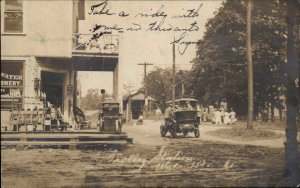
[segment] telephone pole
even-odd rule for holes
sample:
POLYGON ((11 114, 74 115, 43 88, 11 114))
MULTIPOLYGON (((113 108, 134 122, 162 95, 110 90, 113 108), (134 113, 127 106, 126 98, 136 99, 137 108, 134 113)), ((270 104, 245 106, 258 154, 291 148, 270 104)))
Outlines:
POLYGON ((154 65, 150 63, 146 63, 146 62, 144 63, 140 63, 137 65, 143 65, 144 67, 144 91, 145 89, 144 98, 144 103, 145 101, 144 110, 144 114, 145 118, 147 116, 148 108, 148 103, 146 101, 148 96, 147 87, 147 79, 146 81, 147 73, 147 66, 154 65))
POLYGON ((172 79, 172 104, 174 108, 175 106, 175 43, 173 43, 173 64, 172 79))
POLYGON ((295 8, 299 6, 300 2, 295 0, 288 1, 287 20, 288 33, 287 44, 287 67, 286 71, 287 77, 287 86, 286 102, 287 114, 285 136, 286 134, 286 141, 284 142, 285 148, 285 175, 284 173, 285 185, 283 186, 291 187, 298 186, 300 181, 300 175, 299 152, 299 142, 297 139, 297 135, 298 131, 297 126, 297 109, 299 106, 300 101, 299 92, 299 54, 297 50, 296 43, 297 39, 299 42, 299 23, 295 22, 296 20, 296 12, 300 17, 300 11, 295 8), (295 36, 295 26, 298 26, 298 36, 295 36))
POLYGON ((252 123, 253 125, 253 71, 252 56, 251 37, 251 11, 252 5, 251 0, 248 0, 247 9, 247 27, 246 25, 247 31, 247 36, 246 40, 247 46, 247 56, 248 74, 248 112, 247 125, 247 129, 251 129, 253 128, 252 123))
POLYGON ((126 122, 130 121, 132 117, 131 102, 131 92, 132 92, 135 90, 133 89, 134 85, 133 87, 130 83, 127 85, 124 84, 124 89, 127 91, 128 95, 128 104, 126 118, 126 122))

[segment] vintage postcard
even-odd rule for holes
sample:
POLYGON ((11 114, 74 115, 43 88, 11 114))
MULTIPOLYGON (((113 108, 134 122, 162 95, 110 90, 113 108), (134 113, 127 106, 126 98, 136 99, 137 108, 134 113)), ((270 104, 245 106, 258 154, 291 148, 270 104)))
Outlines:
POLYGON ((300 125, 299 53, 300 27, 300 0, 122 0, 1 0, 1 188, 16 187, 28 188, 39 187, 280 187, 300 187, 299 133, 300 125))

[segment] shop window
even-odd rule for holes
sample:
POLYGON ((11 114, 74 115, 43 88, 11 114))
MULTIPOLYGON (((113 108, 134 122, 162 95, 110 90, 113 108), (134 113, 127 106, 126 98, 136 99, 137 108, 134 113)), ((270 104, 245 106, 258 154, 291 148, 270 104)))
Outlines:
POLYGON ((23 23, 24 19, 23 14, 23 0, 5 0, 4 15, 4 32, 7 33, 23 33, 23 23))
POLYGON ((22 108, 23 88, 23 62, 19 61, 1 61, 1 110, 5 109, 9 110, 18 108, 18 109, 22 108))

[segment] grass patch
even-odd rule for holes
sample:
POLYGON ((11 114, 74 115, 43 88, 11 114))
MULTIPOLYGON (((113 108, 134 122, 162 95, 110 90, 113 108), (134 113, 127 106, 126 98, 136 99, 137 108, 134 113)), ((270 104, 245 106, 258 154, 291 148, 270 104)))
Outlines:
POLYGON ((254 140, 266 140, 279 138, 283 135, 273 132, 275 131, 266 130, 265 128, 261 127, 256 127, 252 129, 246 129, 246 127, 244 126, 236 125, 231 128, 221 129, 209 132, 208 134, 219 137, 224 138, 230 138, 242 140, 249 140, 247 141, 254 140))

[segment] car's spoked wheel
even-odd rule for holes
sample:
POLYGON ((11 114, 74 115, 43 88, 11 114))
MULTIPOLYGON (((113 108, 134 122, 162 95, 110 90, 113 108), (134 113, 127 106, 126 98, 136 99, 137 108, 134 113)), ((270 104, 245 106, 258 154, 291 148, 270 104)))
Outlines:
POLYGON ((197 128, 194 130, 194 134, 196 138, 199 138, 200 137, 200 133, 199 128, 197 128))
POLYGON ((171 128, 171 132, 170 130, 172 138, 176 138, 177 134, 176 136, 176 129, 175 128, 171 128))
POLYGON ((167 133, 167 129, 162 126, 160 128, 160 132, 162 137, 165 137, 167 133))

